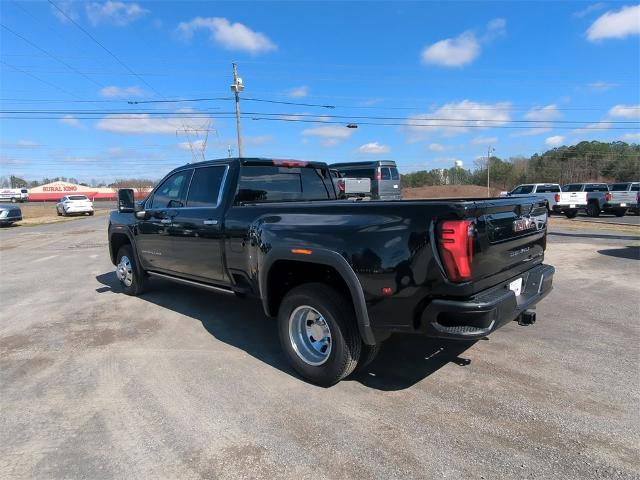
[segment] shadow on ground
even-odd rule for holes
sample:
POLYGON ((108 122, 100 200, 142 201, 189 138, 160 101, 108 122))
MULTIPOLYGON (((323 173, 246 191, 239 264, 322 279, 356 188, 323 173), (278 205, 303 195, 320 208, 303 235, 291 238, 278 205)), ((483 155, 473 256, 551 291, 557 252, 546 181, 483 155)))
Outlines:
POLYGON ((640 240, 640 236, 628 235, 620 235, 602 234, 580 233, 553 232, 552 232, 548 232, 549 237, 550 236, 570 237, 583 238, 609 239, 628 240, 640 240))
POLYGON ((597 252, 603 255, 619 258, 626 259, 640 260, 640 247, 636 246, 627 246, 622 248, 608 249, 598 250, 597 252))
MULTIPOLYGON (((189 317, 201 322, 206 331, 217 339, 242 350, 257 359, 292 376, 298 376, 289 366, 280 346, 275 320, 265 316, 258 300, 249 298, 239 299, 234 296, 212 293, 205 290, 185 286, 154 277, 151 281, 151 290, 138 298, 189 317)), ((388 391, 405 389, 424 379, 450 362, 465 367, 471 361, 460 357, 463 352, 472 346, 474 342, 458 342, 411 335, 395 335, 385 342, 377 358, 364 370, 348 377, 347 381, 356 381, 371 388, 388 391)), ((123 294, 114 271, 95 277, 103 286, 96 289, 97 293, 113 292, 123 294)))

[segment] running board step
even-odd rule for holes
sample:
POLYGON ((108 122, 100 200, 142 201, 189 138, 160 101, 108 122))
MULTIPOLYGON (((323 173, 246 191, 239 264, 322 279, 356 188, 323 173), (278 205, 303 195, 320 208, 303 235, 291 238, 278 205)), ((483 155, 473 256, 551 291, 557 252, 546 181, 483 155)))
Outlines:
POLYGON ((234 290, 228 288, 215 286, 195 281, 160 273, 149 271, 147 273, 151 276, 155 276, 180 283, 197 287, 222 293, 230 294, 234 294, 234 290))

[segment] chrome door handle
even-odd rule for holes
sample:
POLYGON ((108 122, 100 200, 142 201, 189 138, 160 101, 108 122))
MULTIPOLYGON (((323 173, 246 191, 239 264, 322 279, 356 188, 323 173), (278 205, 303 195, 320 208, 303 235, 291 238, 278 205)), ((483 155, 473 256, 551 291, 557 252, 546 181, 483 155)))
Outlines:
POLYGON ((205 225, 216 225, 218 224, 218 220, 204 220, 203 223, 205 225))
POLYGON ((172 219, 168 218, 164 218, 160 220, 160 223, 165 224, 170 224, 172 223, 172 219))

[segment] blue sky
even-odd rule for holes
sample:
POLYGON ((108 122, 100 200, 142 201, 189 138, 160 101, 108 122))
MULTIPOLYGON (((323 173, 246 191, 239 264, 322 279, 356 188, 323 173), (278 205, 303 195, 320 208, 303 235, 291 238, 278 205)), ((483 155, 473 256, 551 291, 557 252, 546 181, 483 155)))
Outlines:
POLYGON ((242 101, 245 156, 310 159, 332 162, 382 158, 395 159, 403 172, 450 166, 458 159, 471 169, 490 144, 500 158, 543 152, 551 147, 590 139, 640 142, 638 122, 640 113, 640 5, 627 2, 236 2, 88 2, 53 0, 65 16, 47 2, 2 2, 0 35, 2 115, 0 119, 1 175, 13 173, 32 179, 62 175, 86 181, 136 176, 159 178, 174 167, 198 157, 205 129, 210 128, 205 158, 226 157, 229 143, 236 149, 232 101, 128 104, 127 100, 148 101, 230 97, 231 61, 236 61, 245 84, 244 97, 316 105, 331 105, 335 108, 242 101), (358 123, 358 129, 345 128, 348 122, 358 123))

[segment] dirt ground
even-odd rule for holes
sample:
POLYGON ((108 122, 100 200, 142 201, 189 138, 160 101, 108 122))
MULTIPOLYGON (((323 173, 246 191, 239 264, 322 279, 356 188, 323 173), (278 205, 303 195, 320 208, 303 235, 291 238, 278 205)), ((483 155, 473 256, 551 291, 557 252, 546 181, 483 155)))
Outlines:
MULTIPOLYGON (((440 198, 479 197, 487 197, 487 191, 486 187, 474 185, 446 185, 442 186, 430 186, 403 188, 402 193, 404 199, 417 199, 440 198)), ((501 189, 491 188, 492 196, 499 196, 501 189)))
MULTIPOLYGON (((56 208, 54 203, 46 202, 48 203, 33 203, 21 204, 19 205, 22 212, 23 220, 16 223, 16 225, 27 226, 52 223, 64 221, 68 221, 86 216, 87 215, 75 215, 67 217, 58 216, 56 212, 56 208)), ((95 216, 105 215, 110 211, 107 209, 95 209, 95 216)))

